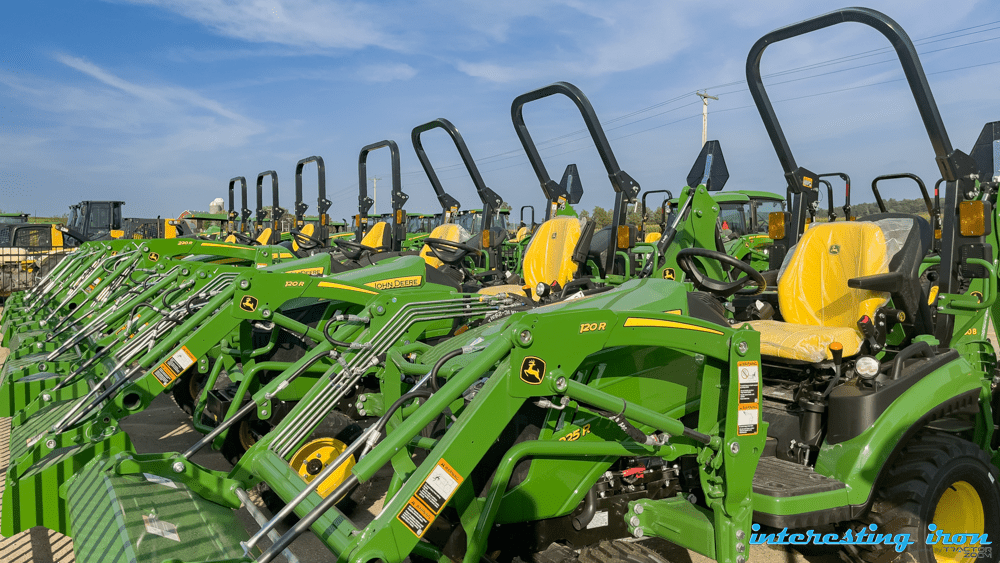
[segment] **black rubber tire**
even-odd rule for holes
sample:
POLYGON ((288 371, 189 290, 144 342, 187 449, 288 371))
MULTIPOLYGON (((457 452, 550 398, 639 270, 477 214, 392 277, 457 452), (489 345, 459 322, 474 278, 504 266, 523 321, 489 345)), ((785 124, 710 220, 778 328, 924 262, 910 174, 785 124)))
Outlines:
POLYGON ((602 541, 597 544, 581 549, 575 560, 578 563, 669 563, 668 559, 647 546, 643 542, 615 540, 613 541, 602 541))
MULTIPOLYGON (((363 433, 362 428, 346 415, 335 411, 313 432, 307 442, 322 437, 331 436, 345 444, 349 445, 363 433)), ((372 486, 372 480, 358 484, 342 499, 336 504, 337 508, 346 515, 350 515, 365 499, 372 486)), ((286 504, 279 496, 268 489, 263 489, 261 495, 265 504, 272 513, 276 513, 286 504)), ((292 523, 298 519, 294 514, 285 519, 292 523)), ((357 452, 354 459, 357 460, 357 452)))
MULTIPOLYGON (((877 525, 877 533, 909 534, 910 541, 916 541, 901 554, 891 545, 857 546, 856 553, 845 553, 846 557, 868 563, 903 562, 936 563, 933 546, 927 545, 928 525, 933 522, 935 510, 943 493, 955 484, 963 482, 973 487, 982 505, 984 520, 984 530, 941 530, 948 533, 986 533, 990 539, 1000 537, 1000 473, 983 451, 973 443, 951 434, 925 433, 916 436, 904 447, 897 460, 883 478, 873 506, 862 526, 877 525)), ((996 553, 984 560, 996 561, 996 553)), ((858 530, 861 526, 853 525, 852 530, 858 530)))
POLYGON ((194 365, 192 368, 187 370, 174 385, 171 389, 171 393, 175 402, 182 410, 188 414, 193 414, 194 405, 197 397, 201 392, 207 379, 207 374, 200 374, 194 365))

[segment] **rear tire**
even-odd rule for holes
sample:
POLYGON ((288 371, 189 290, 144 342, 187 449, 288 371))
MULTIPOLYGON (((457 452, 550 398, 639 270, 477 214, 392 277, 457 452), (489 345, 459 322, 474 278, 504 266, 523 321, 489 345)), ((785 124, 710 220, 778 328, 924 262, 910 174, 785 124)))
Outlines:
MULTIPOLYGON (((876 499, 864 525, 877 525, 876 533, 909 534, 909 541, 915 542, 899 554, 893 545, 879 545, 857 546, 855 557, 867 563, 901 562, 938 563, 945 561, 976 561, 978 547, 966 543, 964 555, 953 546, 947 546, 938 541, 932 546, 925 543, 930 531, 929 526, 948 534, 987 534, 990 539, 1000 537, 1000 473, 981 449, 968 441, 949 434, 928 433, 916 436, 903 449, 898 459, 882 479, 884 485, 877 493, 876 499)), ((993 553, 985 556, 987 560, 996 560, 993 553)))
POLYGON ((193 368, 187 370, 179 379, 171 389, 171 393, 176 404, 185 412, 189 414, 193 414, 194 406, 197 399, 203 389, 208 375, 199 373, 193 368))
POLYGON ((670 563, 667 559, 641 542, 614 540, 616 541, 602 541, 597 544, 587 547, 581 550, 575 561, 579 563, 670 563))

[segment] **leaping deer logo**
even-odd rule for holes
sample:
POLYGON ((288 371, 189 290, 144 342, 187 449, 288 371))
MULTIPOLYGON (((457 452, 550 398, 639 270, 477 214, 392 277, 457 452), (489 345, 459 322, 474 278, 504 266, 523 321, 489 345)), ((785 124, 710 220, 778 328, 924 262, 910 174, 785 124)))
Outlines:
POLYGON ((521 380, 529 384, 534 385, 540 384, 545 372, 545 362, 541 359, 536 357, 528 356, 523 360, 520 372, 520 376, 521 380))

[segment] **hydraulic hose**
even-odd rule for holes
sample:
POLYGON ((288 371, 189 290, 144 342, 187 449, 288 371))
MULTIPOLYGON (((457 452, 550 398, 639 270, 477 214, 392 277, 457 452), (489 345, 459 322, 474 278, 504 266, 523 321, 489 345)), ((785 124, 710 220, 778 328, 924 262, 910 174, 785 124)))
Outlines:
POLYGON ((428 382, 429 385, 434 392, 438 391, 440 387, 437 381, 437 374, 444 364, 453 358, 463 354, 464 352, 463 348, 459 348, 446 354, 435 363, 430 372, 430 378, 428 382))

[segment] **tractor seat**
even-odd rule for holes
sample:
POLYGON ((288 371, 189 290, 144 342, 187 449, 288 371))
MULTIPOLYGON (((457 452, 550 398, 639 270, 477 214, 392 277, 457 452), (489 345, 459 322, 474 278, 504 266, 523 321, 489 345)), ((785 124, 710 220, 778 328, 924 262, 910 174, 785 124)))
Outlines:
MULTIPOLYGON (((311 237, 314 235, 315 229, 315 224, 311 223, 307 223, 299 230, 303 235, 311 237)), ((293 236, 292 241, 292 250, 296 252, 300 251, 300 247, 297 242, 296 237, 293 236)))
POLYGON ((272 233, 272 229, 269 227, 265 227, 261 232, 256 238, 256 240, 259 245, 266 245, 270 241, 272 233))
MULTIPOLYGON (((587 257, 579 257, 579 247, 589 248, 592 229, 586 227, 585 221, 569 216, 558 216, 542 223, 535 232, 525 251, 523 262, 523 275, 524 285, 533 290, 540 282, 549 284, 558 283, 562 288, 576 276, 579 266, 587 257)), ((507 285, 490 287, 480 291, 481 294, 495 294, 503 292, 523 294, 522 286, 507 285)), ((538 301, 537 296, 532 297, 538 301)))
POLYGON ((523 226, 518 229, 514 238, 514 242, 518 243, 522 242, 525 238, 529 237, 531 233, 530 228, 526 226, 523 226))
POLYGON ((382 221, 373 225, 364 236, 360 242, 361 245, 372 248, 382 249, 391 246, 391 230, 387 222, 382 221))
POLYGON ((650 232, 645 235, 644 240, 645 243, 655 243, 659 241, 662 237, 662 233, 658 232, 650 232))
POLYGON ((876 310, 889 302, 889 292, 850 288, 847 280, 888 273, 891 260, 903 245, 902 241, 919 240, 908 235, 915 226, 911 219, 894 219, 889 222, 876 223, 863 221, 815 224, 807 230, 795 246, 779 274, 777 290, 780 310, 785 322, 767 320, 749 321, 749 325, 760 333, 762 355, 787 360, 815 363, 833 359, 828 346, 835 341, 842 345, 844 358, 858 354, 865 339, 856 324, 863 316, 874 317, 876 310))
MULTIPOLYGON (((427 238, 433 238, 445 240, 452 242, 465 243, 470 239, 472 235, 460 225, 453 223, 446 223, 435 227, 430 233, 427 238)), ((418 254, 433 268, 438 268, 444 264, 440 259, 436 257, 429 246, 425 244, 418 254)))

